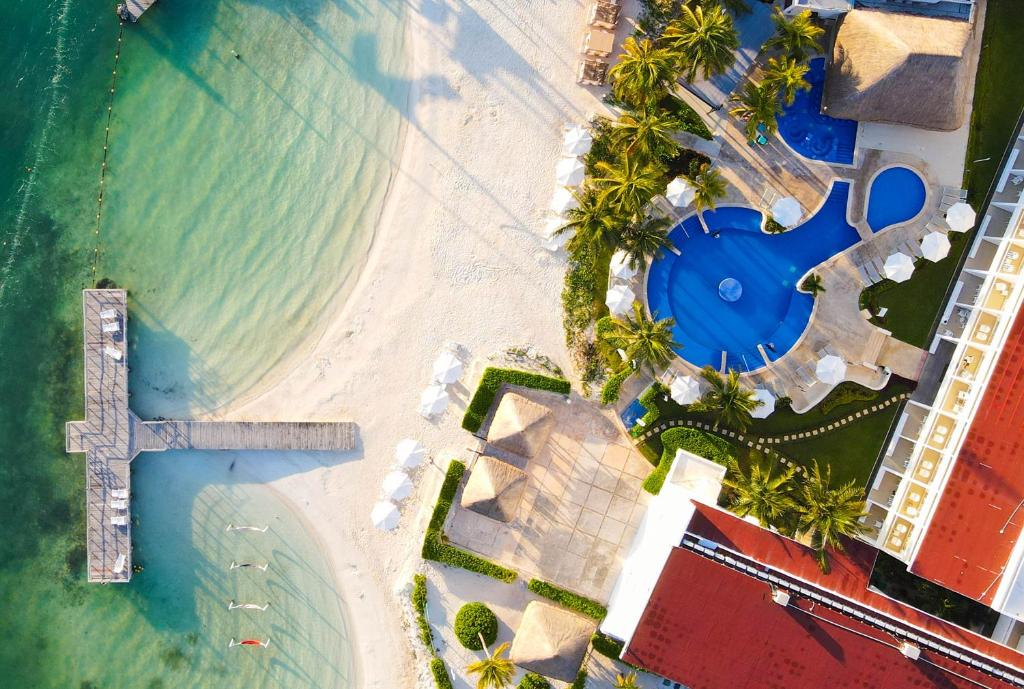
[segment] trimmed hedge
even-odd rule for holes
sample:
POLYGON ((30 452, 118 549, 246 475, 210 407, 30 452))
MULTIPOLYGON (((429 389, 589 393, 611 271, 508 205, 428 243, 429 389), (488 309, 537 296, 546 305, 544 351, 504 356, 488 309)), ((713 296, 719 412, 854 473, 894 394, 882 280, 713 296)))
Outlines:
POLYGON ((430 651, 436 657, 436 651, 433 645, 433 634, 426 617, 427 596, 426 579, 425 575, 421 574, 415 574, 413 578, 413 588, 411 597, 416 616, 416 621, 420 640, 430 651))
POLYGON ((868 401, 876 399, 879 395, 878 391, 873 390, 852 382, 847 381, 840 384, 830 391, 821 404, 821 410, 823 414, 828 414, 836 408, 843 405, 858 401, 868 401))
POLYGON ((528 582, 527 587, 530 591, 562 606, 597 620, 602 620, 607 614, 607 608, 598 602, 541 580, 533 578, 528 582))
POLYGON ((543 677, 535 673, 529 672, 520 680, 517 686, 517 689, 551 689, 550 683, 543 677))
POLYGON ((464 647, 470 650, 481 650, 485 645, 490 646, 496 640, 498 629, 498 622, 494 613, 485 605, 479 602, 471 602, 463 605, 456 614, 454 625, 454 632, 456 637, 464 647), (483 636, 483 643, 480 641, 483 636))
POLYGON ((442 659, 435 657, 430 661, 430 669, 434 679, 437 689, 453 689, 452 681, 445 665, 442 659))
POLYGON ((462 428, 476 434, 482 425, 501 385, 506 384, 554 392, 568 395, 571 388, 568 380, 517 370, 488 367, 484 372, 462 420, 462 428))
POLYGON ((624 644, 609 636, 603 634, 599 632, 595 632, 591 638, 591 643, 594 651, 604 656, 612 659, 618 661, 621 654, 623 652, 624 644))
POLYGON ((569 689, 585 689, 587 677, 588 676, 586 670, 581 668, 577 674, 576 678, 570 686, 569 689))
POLYGON ((606 405, 614 403, 618 401, 622 384, 634 373, 633 369, 626 364, 622 369, 610 376, 602 387, 600 395, 600 403, 606 405))
POLYGON ((443 526, 466 468, 462 462, 451 460, 427 529, 420 555, 425 559, 439 562, 495 578, 509 584, 517 578, 515 572, 460 549, 447 543, 443 531, 443 526))
POLYGON ((676 428, 669 429, 661 434, 663 452, 658 465, 644 481, 643 488, 650 493, 656 495, 660 492, 677 450, 682 449, 725 466, 733 453, 733 446, 726 441, 708 433, 692 428, 676 428))

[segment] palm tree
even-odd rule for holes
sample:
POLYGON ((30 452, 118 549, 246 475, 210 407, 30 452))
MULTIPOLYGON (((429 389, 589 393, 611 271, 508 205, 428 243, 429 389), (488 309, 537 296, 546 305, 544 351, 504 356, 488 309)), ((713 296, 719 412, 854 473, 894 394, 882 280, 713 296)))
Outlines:
POLYGON ((730 99, 736 104, 728 113, 745 121, 744 131, 749 141, 754 141, 760 133, 767 137, 773 135, 778 129, 777 117, 782 111, 777 92, 772 84, 764 83, 759 86, 748 80, 740 92, 730 99))
POLYGON ((508 651, 510 644, 506 642, 500 645, 484 659, 470 664, 465 668, 468 673, 478 675, 476 689, 503 689, 511 684, 515 671, 512 661, 502 656, 508 651))
POLYGON ((751 412, 764 403, 755 397, 752 389, 741 386, 738 372, 732 369, 723 377, 712 366, 705 366, 700 375, 712 388, 690 407, 693 411, 710 412, 716 416, 715 428, 724 425, 739 431, 745 431, 752 421, 751 412))
POLYGON ((726 196, 726 181, 719 171, 709 163, 705 163, 698 168, 697 174, 687 177, 694 190, 694 204, 698 213, 706 209, 714 209, 718 200, 726 196))
POLYGON ((776 34, 765 43, 765 47, 771 49, 776 48, 782 51, 799 62, 804 62, 812 52, 819 52, 823 49, 817 40, 824 34, 824 30, 813 23, 810 10, 806 10, 790 19, 776 6, 772 19, 776 29, 776 34))
POLYGON ((637 682, 637 676, 635 672, 630 672, 624 675, 622 674, 617 674, 614 686, 614 689, 640 689, 640 688, 637 682))
POLYGON ((556 231, 557 235, 572 231, 573 235, 567 244, 568 252, 574 253, 584 246, 603 246, 611 249, 617 244, 620 225, 617 218, 599 198, 597 192, 591 188, 586 188, 581 192, 574 193, 580 206, 565 212, 565 223, 556 231))
POLYGON ((666 171, 661 164, 646 160, 641 156, 624 152, 617 162, 599 161, 595 167, 599 175, 592 180, 598 187, 598 200, 623 216, 637 215, 656 193, 664 190, 666 171))
POLYGON ((636 367, 646 366, 653 370, 666 367, 671 361, 674 355, 673 349, 682 346, 673 339, 672 332, 675 322, 672 318, 653 320, 647 316, 639 302, 633 302, 633 316, 616 317, 611 320, 611 326, 600 336, 613 347, 622 348, 625 352, 627 360, 635 362, 636 367))
POLYGON ((648 257, 657 258, 663 250, 672 246, 667 234, 673 222, 667 217, 649 217, 627 225, 621 233, 619 247, 626 252, 630 260, 630 265, 634 268, 646 267, 648 257))
POLYGON ((718 3, 703 6, 699 5, 691 8, 688 4, 682 4, 680 17, 668 24, 661 39, 675 55, 687 81, 693 81, 699 70, 705 79, 725 72, 735 63, 735 52, 739 45, 739 39, 731 17, 718 3))
POLYGON ((810 293, 813 297, 817 297, 821 293, 826 292, 821 276, 817 274, 810 274, 799 287, 804 291, 810 293))
POLYGON ((682 126, 678 118, 668 113, 654 110, 646 110, 639 113, 625 112, 616 123, 612 132, 612 141, 620 149, 631 155, 636 154, 650 159, 672 157, 678 152, 679 146, 673 137, 674 133, 680 130, 682 126))
POLYGON ((794 495, 797 514, 797 532, 810 539, 811 547, 815 550, 819 565, 824 572, 829 572, 827 549, 843 552, 843 538, 850 538, 865 532, 867 527, 859 521, 864 515, 863 490, 852 481, 837 487, 831 486, 831 467, 827 466, 823 476, 816 461, 810 473, 794 495))
POLYGON ((659 101, 668 92, 670 85, 676 80, 676 70, 674 57, 668 50, 659 47, 650 39, 637 40, 631 36, 623 42, 622 51, 619 61, 608 71, 614 97, 636 108, 646 107, 659 101))
POLYGON ((792 467, 773 477, 770 468, 766 470, 762 468, 763 457, 758 453, 751 453, 749 473, 744 473, 736 457, 730 458, 728 465, 728 474, 722 483, 732 491, 729 508, 740 517, 754 516, 764 527, 776 527, 788 515, 792 513, 796 506, 791 496, 796 469, 792 467))
POLYGON ((782 99, 783 103, 788 106, 793 104, 798 90, 811 90, 811 84, 804 78, 810 68, 806 63, 800 63, 794 58, 777 57, 779 58, 769 58, 762 80, 762 85, 770 85, 782 99))

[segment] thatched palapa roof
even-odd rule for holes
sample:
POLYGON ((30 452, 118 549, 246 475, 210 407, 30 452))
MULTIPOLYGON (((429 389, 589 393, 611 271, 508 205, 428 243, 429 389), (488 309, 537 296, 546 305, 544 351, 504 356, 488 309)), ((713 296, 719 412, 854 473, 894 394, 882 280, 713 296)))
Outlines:
POLYGON ((967 59, 965 55, 971 40, 972 26, 970 22, 877 10, 857 9, 848 13, 841 21, 828 70, 823 99, 823 112, 833 117, 863 121, 911 125, 922 128, 948 131, 957 129, 964 124, 969 76, 966 72, 967 59))
POLYGON ((529 459, 536 455, 546 442, 551 431, 553 416, 549 408, 528 399, 520 394, 510 392, 503 395, 490 426, 487 438, 488 442, 501 449, 529 459))
POLYGON ((461 505, 465 508, 499 521, 508 522, 514 517, 527 482, 527 474, 511 464, 487 455, 481 455, 474 464, 462 494, 461 505))
POLYGON ((570 682, 574 680, 581 665, 592 635, 596 630, 596 623, 578 614, 541 601, 533 601, 527 606, 511 647, 510 658, 515 664, 530 671, 555 679, 570 682))

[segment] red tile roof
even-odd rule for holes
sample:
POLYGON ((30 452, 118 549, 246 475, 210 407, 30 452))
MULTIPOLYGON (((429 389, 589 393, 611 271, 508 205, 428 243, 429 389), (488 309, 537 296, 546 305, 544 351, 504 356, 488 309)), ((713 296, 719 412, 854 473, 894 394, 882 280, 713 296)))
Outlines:
POLYGON ((785 607, 772 602, 770 588, 758 579, 733 570, 689 550, 677 548, 671 553, 648 605, 627 648, 624 659, 694 689, 897 689, 930 688, 955 689, 1002 688, 1012 686, 924 649, 916 662, 904 657, 893 637, 871 626, 796 597, 785 607))
POLYGON ((1004 347, 911 568, 913 573, 987 604, 991 603, 1003 569, 1024 527, 1024 507, 1018 509, 1024 496, 1024 384, 1024 317, 1019 314, 1004 347))

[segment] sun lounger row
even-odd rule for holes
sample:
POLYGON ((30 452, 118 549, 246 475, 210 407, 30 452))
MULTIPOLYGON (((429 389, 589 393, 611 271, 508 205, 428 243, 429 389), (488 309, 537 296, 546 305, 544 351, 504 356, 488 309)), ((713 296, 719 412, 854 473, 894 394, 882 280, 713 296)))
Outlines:
POLYGON ((581 48, 582 57, 578 66, 577 82, 583 85, 594 85, 598 86, 606 84, 609 65, 605 59, 611 55, 614 49, 615 29, 621 9, 618 0, 596 0, 591 6, 588 12, 588 24, 581 48))

